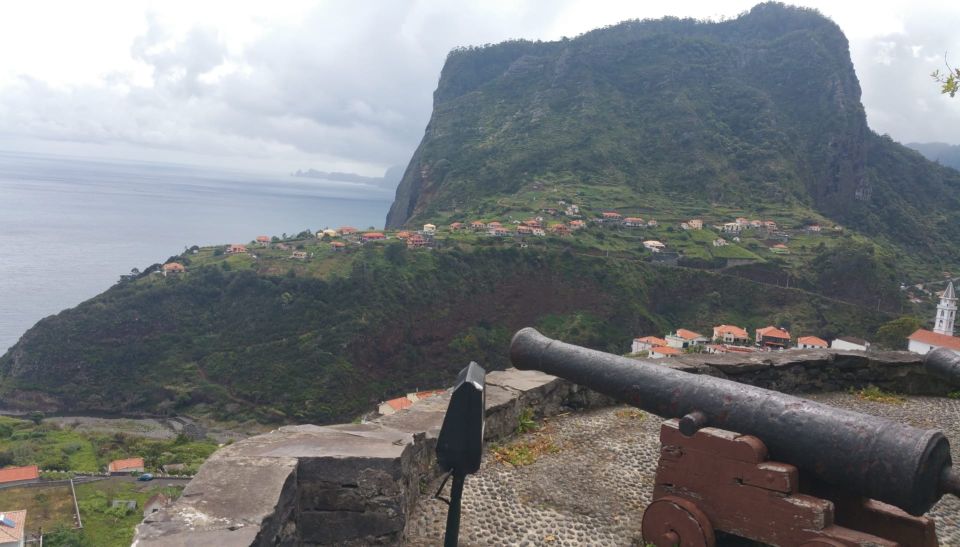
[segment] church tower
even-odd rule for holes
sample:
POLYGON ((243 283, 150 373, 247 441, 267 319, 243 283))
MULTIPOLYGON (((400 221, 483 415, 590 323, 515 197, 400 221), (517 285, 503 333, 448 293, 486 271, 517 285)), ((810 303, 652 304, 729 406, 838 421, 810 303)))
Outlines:
POLYGON ((954 287, 951 280, 944 292, 937 308, 937 313, 935 321, 935 326, 933 330, 936 333, 953 336, 955 319, 957 310, 957 299, 955 295, 954 287))

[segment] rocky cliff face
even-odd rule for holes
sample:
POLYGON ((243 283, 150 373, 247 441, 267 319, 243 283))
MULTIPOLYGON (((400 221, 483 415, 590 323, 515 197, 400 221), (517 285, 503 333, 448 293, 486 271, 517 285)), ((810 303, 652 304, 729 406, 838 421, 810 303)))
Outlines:
POLYGON ((434 99, 434 111, 422 141, 406 171, 387 219, 388 227, 469 215, 483 199, 515 193, 540 181, 572 180, 587 186, 620 186, 642 200, 654 193, 680 203, 700 205, 721 204, 753 210, 805 207, 873 235, 911 245, 920 239, 942 249, 955 239, 938 239, 937 222, 958 218, 960 177, 868 129, 846 38, 835 24, 814 11, 764 3, 737 19, 716 23, 671 19, 626 22, 572 39, 549 43, 515 42, 453 51, 448 57, 434 99), (924 218, 932 205, 938 220, 889 222, 891 215, 924 218), (894 174, 884 167, 893 161, 910 165, 894 174))

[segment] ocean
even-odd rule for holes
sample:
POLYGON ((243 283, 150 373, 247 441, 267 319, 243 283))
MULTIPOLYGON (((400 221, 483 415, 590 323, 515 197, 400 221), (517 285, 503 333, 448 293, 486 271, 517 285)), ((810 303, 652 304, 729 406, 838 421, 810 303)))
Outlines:
POLYGON ((142 269, 183 251, 186 246, 249 242, 259 235, 295 234, 302 231, 349 225, 361 228, 382 227, 394 192, 366 185, 201 167, 117 160, 91 160, 68 157, 0 152, 0 354, 4 353, 31 326, 44 317, 76 305, 104 291, 134 267, 142 269))

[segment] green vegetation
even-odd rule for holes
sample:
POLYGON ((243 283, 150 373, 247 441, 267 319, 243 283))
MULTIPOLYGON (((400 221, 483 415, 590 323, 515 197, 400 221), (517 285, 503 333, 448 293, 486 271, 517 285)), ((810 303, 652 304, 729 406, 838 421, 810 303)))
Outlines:
POLYGON ((522 410, 518 416, 518 423, 516 431, 519 435, 537 430, 539 426, 534 418, 533 409, 529 407, 527 407, 522 410))
POLYGON ((50 531, 60 527, 72 528, 76 526, 73 498, 69 484, 39 487, 16 487, 0 490, 0 499, 2 499, 2 510, 15 510, 26 509, 28 517, 27 531, 32 534, 36 534, 39 530, 50 531))
POLYGON ((889 404, 903 404, 906 400, 905 398, 896 394, 885 391, 878 387, 870 384, 869 386, 860 390, 854 392, 857 397, 863 400, 889 404))
POLYGON ((907 337, 921 327, 922 323, 918 318, 911 316, 905 316, 890 321, 882 325, 878 330, 874 338, 874 343, 885 349, 898 350, 906 350, 908 341, 907 337))
POLYGON ((216 444, 206 441, 192 441, 182 436, 172 440, 158 440, 118 433, 113 435, 77 432, 68 427, 62 427, 46 422, 37 424, 32 421, 0 416, 0 465, 36 465, 45 470, 94 473, 103 471, 111 460, 137 456, 144 457, 147 470, 157 470, 161 465, 179 463, 187 465, 190 470, 194 470, 217 448, 216 444))

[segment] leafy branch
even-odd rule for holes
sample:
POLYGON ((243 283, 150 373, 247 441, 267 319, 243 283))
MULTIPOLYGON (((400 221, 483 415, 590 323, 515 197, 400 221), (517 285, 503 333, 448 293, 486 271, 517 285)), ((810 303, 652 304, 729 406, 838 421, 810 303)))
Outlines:
POLYGON ((954 69, 948 63, 945 55, 944 61, 946 68, 946 73, 936 69, 931 75, 935 81, 942 84, 941 91, 942 94, 948 94, 952 99, 960 89, 960 69, 954 69))

